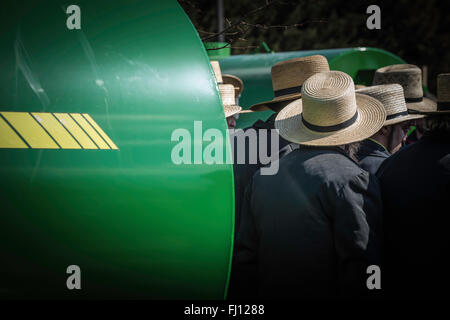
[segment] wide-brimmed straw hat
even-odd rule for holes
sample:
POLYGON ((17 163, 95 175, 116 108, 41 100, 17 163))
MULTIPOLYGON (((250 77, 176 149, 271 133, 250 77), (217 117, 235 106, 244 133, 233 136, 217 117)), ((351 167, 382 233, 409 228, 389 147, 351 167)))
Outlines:
POLYGON ((421 112, 422 114, 429 115, 450 115, 450 72, 445 74, 439 74, 437 78, 437 107, 436 111, 425 112, 421 112))
POLYGON ((429 99, 423 96, 422 79, 422 72, 420 68, 414 65, 406 64, 399 64, 388 66, 376 70, 372 85, 390 84, 395 83, 400 84, 403 88, 407 107, 411 113, 416 113, 426 111, 436 111, 436 103, 429 99))
POLYGON ((222 75, 223 83, 226 84, 231 84, 233 85, 235 89, 235 93, 236 97, 238 97, 242 94, 244 87, 243 81, 238 77, 233 75, 228 74, 224 74, 222 75))
POLYGON ((409 114, 408 111, 405 100, 402 86, 398 84, 388 84, 386 85, 380 85, 362 88, 355 91, 357 93, 364 94, 372 97, 376 99, 382 103, 386 110, 386 121, 384 122, 384 126, 392 125, 395 124, 424 117, 423 115, 415 114, 409 114))
POLYGON ((320 146, 333 146, 342 145, 363 140, 375 134, 384 124, 386 117, 386 112, 381 102, 367 95, 355 93, 353 79, 342 71, 330 71, 316 74, 304 82, 302 89, 302 98, 292 102, 280 111, 276 118, 275 127, 284 139, 301 145, 320 146))
POLYGON ((225 107, 226 104, 225 113, 231 114, 225 117, 233 115, 237 113, 250 113, 254 111, 250 110, 244 110, 239 106, 236 105, 235 97, 240 95, 243 89, 243 84, 242 80, 235 76, 229 75, 222 75, 222 74, 219 62, 215 60, 210 61, 216 79, 217 85, 218 83, 220 93, 222 97, 222 101, 224 101, 224 95, 226 96, 227 102, 223 102, 225 107), (233 99, 234 99, 232 104, 230 104, 231 98, 228 87, 224 87, 225 83, 227 85, 232 85, 234 90, 233 99), (236 89, 235 83, 241 86, 236 89), (240 112, 236 112, 237 108, 239 108, 240 112))
POLYGON ((224 107, 225 117, 227 118, 234 115, 239 113, 242 109, 240 106, 236 105, 235 94, 235 90, 233 85, 229 84, 219 84, 219 89, 222 101, 224 107))
POLYGON ((256 111, 272 110, 276 112, 280 110, 280 106, 284 106, 289 102, 301 97, 302 85, 308 78, 317 73, 322 72, 329 71, 329 67, 327 59, 321 55, 315 55, 311 56, 296 58, 280 62, 272 66, 271 72, 272 82, 274 93, 274 99, 269 101, 258 103, 250 107, 251 110, 256 111), (286 102, 284 104, 280 102, 286 102))

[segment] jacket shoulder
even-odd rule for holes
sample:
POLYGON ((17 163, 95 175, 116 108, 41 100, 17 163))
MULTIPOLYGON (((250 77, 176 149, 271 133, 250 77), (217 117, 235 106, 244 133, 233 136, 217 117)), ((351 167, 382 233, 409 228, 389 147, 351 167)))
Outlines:
POLYGON ((287 178, 295 175, 300 177, 302 181, 309 181, 315 185, 321 185, 325 187, 335 186, 332 188, 339 188, 344 185, 348 185, 353 181, 369 181, 371 174, 362 168, 354 161, 342 152, 334 150, 324 149, 304 148, 301 145, 300 148, 291 152, 280 160, 279 171, 279 175, 283 178, 287 178))
POLYGON ((384 161, 376 173, 377 177, 381 178, 388 171, 399 166, 406 167, 417 165, 425 166, 425 163, 434 161, 436 158, 440 158, 442 154, 448 154, 450 151, 450 144, 437 143, 437 142, 430 138, 423 138, 419 141, 404 147, 384 161))
POLYGON ((362 169, 357 163, 347 156, 342 153, 335 151, 330 151, 328 152, 321 152, 305 161, 305 168, 313 173, 317 173, 324 176, 324 178, 328 178, 335 181, 348 178, 359 175, 366 175, 369 173, 362 169))

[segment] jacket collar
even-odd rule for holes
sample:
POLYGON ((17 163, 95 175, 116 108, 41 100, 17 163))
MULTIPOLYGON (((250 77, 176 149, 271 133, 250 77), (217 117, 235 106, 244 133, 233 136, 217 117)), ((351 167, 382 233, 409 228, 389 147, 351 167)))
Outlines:
POLYGON ((360 161, 365 158, 369 156, 388 158, 391 155, 383 145, 378 142, 374 140, 369 138, 364 140, 360 142, 360 145, 358 150, 356 154, 356 158, 360 161))
POLYGON ((363 144, 372 145, 372 148, 375 148, 380 151, 384 151, 388 152, 387 148, 379 142, 374 139, 370 138, 368 138, 361 143, 363 144))

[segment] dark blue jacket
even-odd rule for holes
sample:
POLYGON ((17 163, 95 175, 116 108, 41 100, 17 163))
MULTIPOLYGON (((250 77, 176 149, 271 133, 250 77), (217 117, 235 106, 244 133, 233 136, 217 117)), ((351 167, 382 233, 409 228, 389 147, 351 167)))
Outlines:
POLYGON ((247 298, 251 297, 275 299, 290 298, 324 298, 356 295, 366 292, 367 266, 380 263, 381 197, 378 182, 375 176, 362 169, 338 148, 311 148, 303 146, 280 159, 279 171, 277 175, 268 176, 254 175, 246 191, 241 214, 241 224, 235 244, 230 291, 230 298, 247 298))
POLYGON ((359 150, 355 155, 357 159, 361 168, 373 174, 377 174, 376 173, 383 162, 385 160, 391 155, 382 145, 370 139, 367 139, 360 142, 359 150))
MULTIPOLYGON (((237 157, 237 135, 235 134, 230 137, 234 141, 233 150, 234 166, 233 164, 234 172, 235 196, 235 228, 238 229, 240 224, 240 210, 245 189, 254 173, 259 169, 267 164, 261 163, 261 159, 257 156, 257 162, 253 164, 249 163, 249 153, 250 147, 247 140, 244 151, 246 160, 244 164, 238 164, 237 157)), ((250 127, 243 130, 245 134, 250 129, 258 130, 263 129, 270 130, 275 128, 274 125, 276 114, 274 114, 265 121, 259 120, 250 127)), ((293 150, 298 148, 298 145, 285 140, 281 136, 277 135, 279 139, 279 153, 278 157, 281 158, 293 150)), ((267 149, 267 154, 272 155, 271 144, 271 136, 268 131, 266 143, 267 149)), ((259 150, 260 136, 257 134, 256 147, 256 154, 259 155, 259 150)))
POLYGON ((449 207, 450 191, 450 137, 424 136, 421 140, 403 148, 386 160, 380 168, 378 174, 381 186, 384 209, 385 251, 385 267, 383 271, 384 289, 389 297, 400 298, 450 298, 450 279, 448 275, 450 268, 450 240, 449 236, 450 224, 450 211, 449 207))

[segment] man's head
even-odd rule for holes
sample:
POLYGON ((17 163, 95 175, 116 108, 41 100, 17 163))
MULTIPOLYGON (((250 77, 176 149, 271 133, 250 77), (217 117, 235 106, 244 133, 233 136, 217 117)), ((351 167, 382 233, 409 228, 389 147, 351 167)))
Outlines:
POLYGON ((382 144, 390 153, 394 153, 400 149, 402 145, 402 142, 406 135, 411 125, 411 121, 406 121, 392 125, 384 126, 371 138, 382 144))
POLYGON ((236 120, 238 116, 242 109, 238 104, 238 96, 242 93, 243 89, 243 84, 242 80, 235 76, 231 75, 222 75, 219 62, 214 60, 211 63, 218 86, 220 94, 224 108, 224 111, 228 128, 231 129, 236 127, 236 120))
POLYGON ((404 139, 411 125, 411 121, 417 120, 424 117, 421 115, 409 115, 402 86, 398 84, 386 84, 382 85, 372 86, 357 90, 356 92, 370 96, 376 99, 382 103, 386 111, 386 119, 383 127, 377 132, 371 138, 383 145, 390 153, 394 153, 401 148, 403 139, 404 139))

